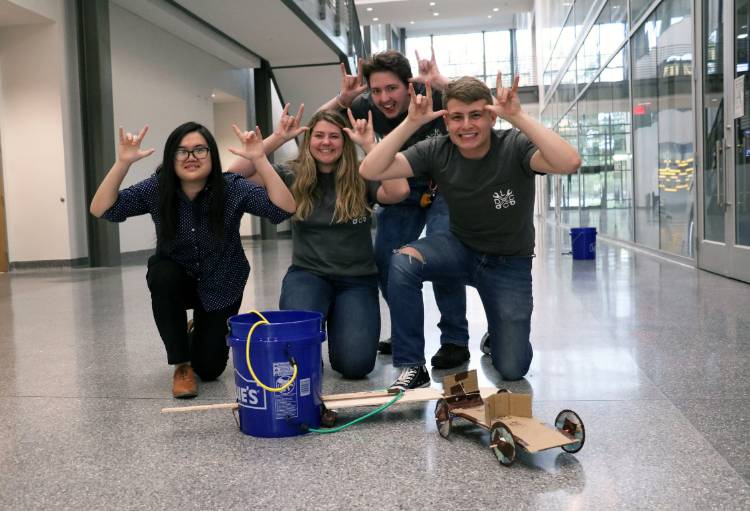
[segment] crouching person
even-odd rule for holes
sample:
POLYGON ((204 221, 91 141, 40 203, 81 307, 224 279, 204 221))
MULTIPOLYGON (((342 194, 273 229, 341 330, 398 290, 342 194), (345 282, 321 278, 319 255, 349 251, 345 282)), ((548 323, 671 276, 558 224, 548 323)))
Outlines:
POLYGON ((449 84, 444 92, 444 111, 433 112, 429 83, 424 97, 410 89, 411 100, 407 118, 375 147, 361 163, 360 174, 367 179, 378 180, 415 176, 431 178, 442 190, 449 209, 451 230, 409 243, 392 258, 388 284, 393 341, 393 365, 403 370, 390 389, 409 389, 430 386, 430 377, 425 366, 422 285, 424 281, 460 281, 477 288, 488 320, 492 363, 505 380, 518 380, 527 373, 533 354, 530 338, 530 322, 533 305, 531 272, 535 237, 533 218, 536 173, 573 173, 580 165, 580 157, 574 148, 556 134, 533 119, 522 110, 517 93, 518 77, 511 88, 503 88, 498 73, 496 98, 482 81, 466 76, 449 84), (419 127, 440 116, 444 116, 448 135, 419 142, 403 152, 398 150, 419 127), (499 115, 515 127, 506 131, 492 129, 499 115))

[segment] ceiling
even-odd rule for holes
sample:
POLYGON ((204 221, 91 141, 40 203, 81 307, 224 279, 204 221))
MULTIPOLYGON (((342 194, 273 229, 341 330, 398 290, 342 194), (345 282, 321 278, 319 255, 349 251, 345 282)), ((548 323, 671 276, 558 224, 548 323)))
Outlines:
POLYGON ((48 23, 51 21, 33 12, 23 8, 7 0, 0 0, 0 26, 12 26, 39 23, 48 23))
POLYGON ((279 0, 223 0, 219 2, 210 2, 203 0, 177 0, 178 4, 223 32, 236 41, 271 63, 273 67, 304 65, 338 62, 339 58, 300 18, 279 0))
POLYGON ((356 0, 357 12, 361 24, 389 24, 406 30, 407 36, 420 36, 424 35, 497 30, 516 27, 516 15, 530 13, 533 9, 534 0, 363 0, 356 0))

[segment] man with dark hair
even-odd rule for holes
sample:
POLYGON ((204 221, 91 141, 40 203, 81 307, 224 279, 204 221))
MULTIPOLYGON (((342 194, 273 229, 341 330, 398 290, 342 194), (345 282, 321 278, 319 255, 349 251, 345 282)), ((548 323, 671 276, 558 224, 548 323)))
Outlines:
POLYGON ((370 180, 428 176, 440 186, 450 210, 450 231, 416 240, 401 249, 392 257, 389 283, 394 365, 403 369, 390 389, 401 390, 430 386, 430 376, 424 364, 424 312, 421 296, 422 282, 447 279, 475 286, 482 301, 488 321, 492 363, 505 380, 518 380, 527 373, 534 353, 529 338, 533 304, 531 274, 534 245, 533 211, 535 194, 535 173, 572 174, 580 165, 580 156, 570 144, 522 111, 517 93, 518 76, 511 88, 504 88, 498 72, 496 98, 482 81, 472 77, 464 77, 448 85, 444 92, 444 110, 435 111, 429 82, 424 96, 410 89, 411 100, 407 117, 365 157, 360 166, 360 175, 370 180), (449 134, 420 142, 402 152, 398 151, 419 127, 443 117, 449 134), (515 127, 509 130, 492 130, 498 115, 515 127))
MULTIPOLYGON (((421 58, 416 54, 419 65, 419 76, 413 79, 409 60, 394 49, 372 55, 366 62, 359 61, 357 76, 348 75, 342 62, 342 81, 340 93, 324 105, 320 109, 350 109, 356 119, 367 119, 372 112, 374 130, 378 138, 386 136, 405 119, 409 105, 409 86, 411 82, 419 93, 424 93, 424 82, 428 81, 439 90, 449 82, 438 70, 433 50, 430 60, 421 58)), ((449 225, 448 211, 443 197, 434 181, 424 178, 408 179, 411 194, 399 204, 383 206, 377 214, 377 229, 375 241, 375 255, 379 273, 379 285, 384 298, 389 305, 388 275, 391 257, 394 251, 417 239, 425 227, 427 235, 448 231, 449 225)), ((431 361, 435 368, 448 368, 458 366, 469 359, 468 340, 468 323, 466 319, 466 293, 464 284, 452 282, 440 282, 433 285, 435 298, 441 317, 438 327, 441 331, 440 348, 431 361)), ((415 130, 408 139, 404 140, 401 148, 405 149, 420 141, 445 134, 445 125, 442 118, 436 118, 415 130)), ((379 344, 381 353, 391 353, 390 339, 379 344)), ((440 108, 441 95, 437 92, 434 98, 436 110, 440 108)))

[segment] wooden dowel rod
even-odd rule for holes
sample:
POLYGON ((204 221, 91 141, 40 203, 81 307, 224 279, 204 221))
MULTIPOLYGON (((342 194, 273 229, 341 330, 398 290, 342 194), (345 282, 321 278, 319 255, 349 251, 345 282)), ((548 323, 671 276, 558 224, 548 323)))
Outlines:
POLYGON ((181 407, 170 407, 161 409, 161 413, 179 413, 199 411, 203 411, 221 409, 228 409, 233 410, 238 408, 238 403, 218 403, 220 404, 200 405, 181 407))

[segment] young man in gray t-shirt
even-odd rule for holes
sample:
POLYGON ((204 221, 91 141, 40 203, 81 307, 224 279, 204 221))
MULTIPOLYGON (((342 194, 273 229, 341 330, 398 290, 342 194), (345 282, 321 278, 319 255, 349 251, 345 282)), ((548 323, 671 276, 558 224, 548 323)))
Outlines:
POLYGON ((534 253, 533 213, 535 173, 574 173, 580 165, 580 156, 567 142, 523 112, 517 94, 518 76, 511 88, 504 88, 498 72, 496 98, 483 82, 471 77, 464 77, 448 85, 444 92, 444 110, 434 112, 429 83, 424 97, 410 88, 411 101, 407 118, 371 151, 360 166, 360 174, 367 179, 378 180, 401 177, 430 176, 443 191, 450 213, 450 231, 418 240, 402 248, 392 257, 389 281, 394 366, 403 370, 390 389, 396 390, 424 387, 431 383, 424 356, 424 313, 421 294, 422 282, 448 280, 464 282, 477 288, 488 320, 492 363, 506 381, 520 379, 527 373, 533 353, 529 338, 532 307, 531 264, 534 253), (419 126, 443 115, 449 135, 419 142, 402 153, 397 151, 419 126), (498 115, 515 126, 510 130, 492 130, 498 115))

